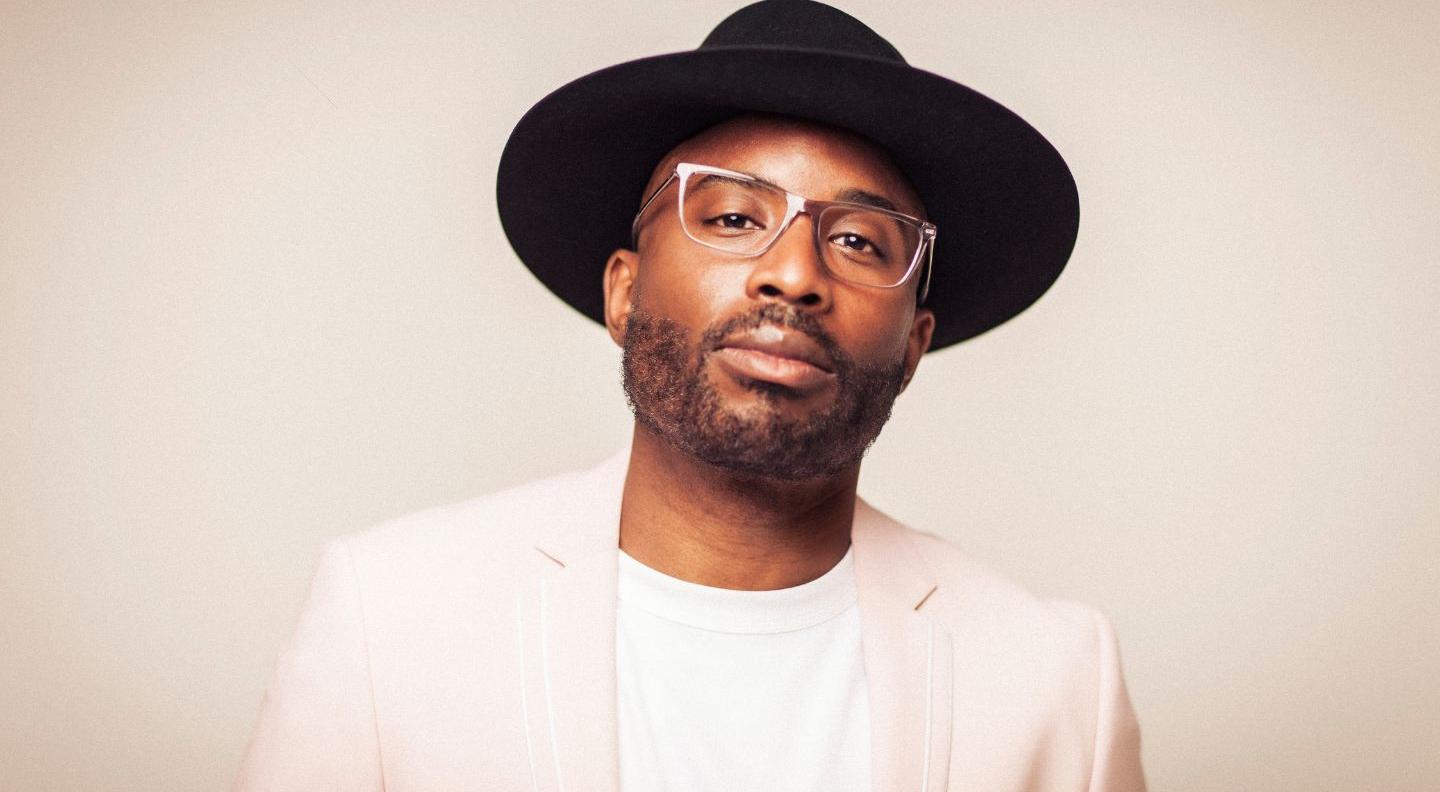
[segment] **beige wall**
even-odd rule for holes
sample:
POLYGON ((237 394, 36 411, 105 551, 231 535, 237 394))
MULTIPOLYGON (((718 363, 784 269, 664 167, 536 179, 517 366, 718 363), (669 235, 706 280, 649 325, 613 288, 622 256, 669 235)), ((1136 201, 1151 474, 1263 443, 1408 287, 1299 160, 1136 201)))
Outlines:
MULTIPOLYGON (((509 128, 544 91, 612 61, 695 46, 732 3, 275 3, 12 3, 0 12, 0 790, 219 790, 234 773, 278 645, 289 632, 322 541, 386 517, 596 460, 627 433, 615 353, 604 334, 550 297, 519 265, 500 233, 493 200, 494 167, 509 128)), ((1117 622, 1156 790, 1432 790, 1440 788, 1440 568, 1440 230, 1440 54, 1435 3, 1182 2, 1126 3, 873 0, 843 4, 896 43, 911 60, 1001 99, 1041 128, 1070 160, 1082 191, 1083 229, 1069 272, 1020 321, 928 359, 866 467, 864 492, 906 520, 949 537, 1039 592, 1096 603, 1117 622)))

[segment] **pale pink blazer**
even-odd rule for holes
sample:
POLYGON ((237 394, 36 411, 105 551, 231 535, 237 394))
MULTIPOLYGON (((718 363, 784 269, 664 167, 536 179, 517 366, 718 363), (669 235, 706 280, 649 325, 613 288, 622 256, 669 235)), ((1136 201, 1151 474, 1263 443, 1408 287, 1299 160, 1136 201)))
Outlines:
MULTIPOLYGON (((235 788, 242 790, 616 792, 618 783, 615 647, 618 523, 628 450, 594 468, 399 519, 328 545, 294 635, 278 662, 235 788)), ((945 541, 904 527, 861 501, 852 534, 871 718, 873 790, 888 792, 1066 790, 1143 791, 1138 729, 1123 681, 1115 637, 1106 618, 1084 606, 1040 601, 976 565, 945 541)))

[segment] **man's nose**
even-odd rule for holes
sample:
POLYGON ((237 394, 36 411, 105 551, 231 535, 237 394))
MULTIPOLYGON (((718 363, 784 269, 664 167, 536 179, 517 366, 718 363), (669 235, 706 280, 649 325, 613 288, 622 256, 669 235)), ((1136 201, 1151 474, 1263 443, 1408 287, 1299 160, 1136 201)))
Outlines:
POLYGON ((805 309, 822 311, 828 309, 832 298, 832 284, 815 243, 814 220, 808 212, 801 212, 764 253, 757 257, 746 283, 747 294, 751 299, 784 301, 805 309))

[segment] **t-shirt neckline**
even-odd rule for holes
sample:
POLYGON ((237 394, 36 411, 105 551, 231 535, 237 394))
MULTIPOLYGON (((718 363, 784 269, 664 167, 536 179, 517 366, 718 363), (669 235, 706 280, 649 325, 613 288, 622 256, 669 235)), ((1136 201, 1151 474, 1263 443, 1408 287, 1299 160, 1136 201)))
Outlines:
POLYGON ((618 597, 620 602, 664 619, 708 631, 738 634, 774 634, 805 629, 829 621, 857 604, 852 545, 838 563, 820 577, 794 587, 764 591, 735 590, 708 586, 679 579, 645 565, 621 550, 618 554, 618 597))

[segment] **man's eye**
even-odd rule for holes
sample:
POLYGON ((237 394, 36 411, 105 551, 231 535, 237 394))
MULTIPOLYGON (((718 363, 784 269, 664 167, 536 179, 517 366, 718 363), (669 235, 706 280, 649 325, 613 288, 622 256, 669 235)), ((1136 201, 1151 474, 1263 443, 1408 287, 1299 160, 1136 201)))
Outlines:
POLYGON ((751 218, 747 215, 740 213, 725 213, 712 218, 708 222, 724 228, 735 229, 757 229, 761 227, 751 218))
POLYGON ((847 249, 847 251, 873 257, 883 258, 885 253, 866 237, 853 233, 841 233, 832 237, 831 241, 847 249))

